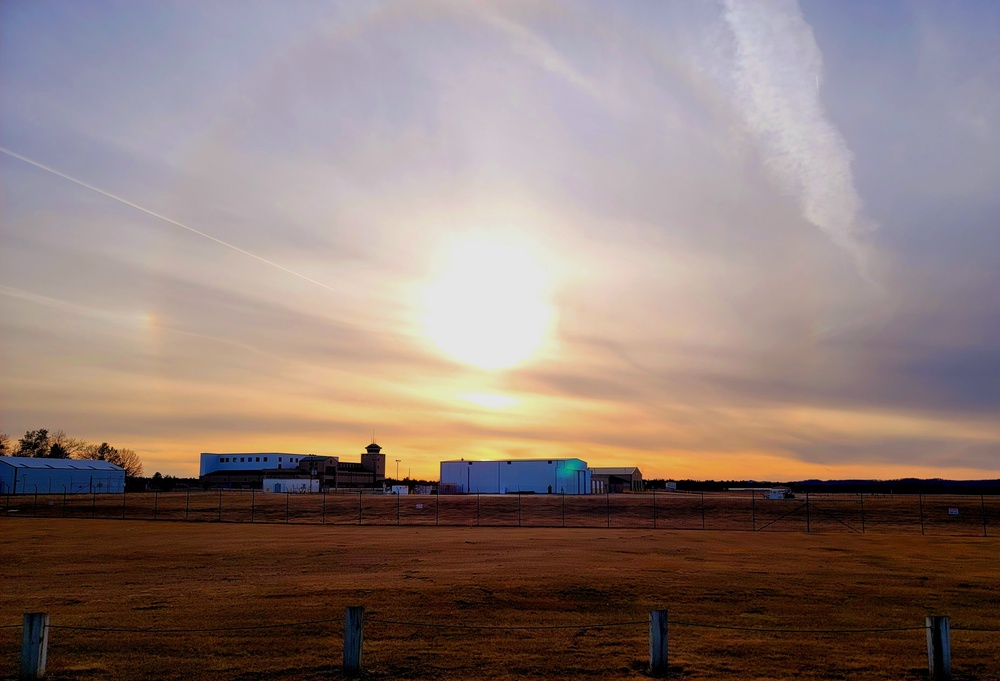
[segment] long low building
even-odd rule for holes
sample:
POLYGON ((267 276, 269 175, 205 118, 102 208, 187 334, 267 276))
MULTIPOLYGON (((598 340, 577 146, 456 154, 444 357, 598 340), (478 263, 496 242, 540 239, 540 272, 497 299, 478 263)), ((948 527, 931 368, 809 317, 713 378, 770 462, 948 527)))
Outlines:
POLYGON ((19 457, 0 457, 0 495, 13 494, 24 494, 123 493, 125 486, 125 472, 123 468, 105 461, 97 460, 19 457))
POLYGON ((374 487, 382 484, 385 479, 385 454, 381 453, 381 447, 373 442, 367 446, 360 463, 341 462, 337 456, 322 456, 282 452, 202 453, 200 461, 200 480, 214 487, 251 488, 262 489, 265 479, 310 479, 318 481, 320 487, 336 488, 353 487, 374 487))
POLYGON ((440 462, 440 478, 442 485, 454 485, 457 493, 509 494, 514 493, 589 494, 591 489, 591 478, 586 462, 576 458, 566 459, 518 459, 494 461, 490 460, 461 460, 444 461, 440 462))

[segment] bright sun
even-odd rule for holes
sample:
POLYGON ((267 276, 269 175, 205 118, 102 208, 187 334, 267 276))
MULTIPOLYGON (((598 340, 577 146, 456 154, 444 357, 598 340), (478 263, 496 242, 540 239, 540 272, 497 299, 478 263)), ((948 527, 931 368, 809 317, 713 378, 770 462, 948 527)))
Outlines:
POLYGON ((552 312, 547 300, 547 273, 526 249, 504 241, 481 238, 467 240, 452 246, 437 279, 426 290, 425 334, 453 358, 486 369, 508 368, 527 359, 543 341, 549 329, 552 312))

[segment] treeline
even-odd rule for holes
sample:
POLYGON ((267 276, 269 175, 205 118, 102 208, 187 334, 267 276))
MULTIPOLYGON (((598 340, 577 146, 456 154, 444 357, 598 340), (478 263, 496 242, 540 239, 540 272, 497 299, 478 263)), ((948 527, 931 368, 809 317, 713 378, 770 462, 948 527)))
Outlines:
POLYGON ((143 464, 134 450, 126 448, 116 448, 105 442, 97 444, 78 438, 69 437, 64 431, 58 430, 51 434, 46 428, 26 432, 24 437, 19 439, 15 447, 12 442, 10 436, 5 433, 0 433, 0 456, 64 459, 78 459, 107 461, 124 469, 127 478, 140 478, 143 473, 143 464))
MULTIPOLYGON (((686 491, 723 491, 734 488, 762 488, 783 486, 791 488, 793 492, 806 493, 924 494, 1000 494, 1000 479, 963 481, 959 480, 906 478, 891 480, 866 480, 860 479, 838 480, 812 480, 781 482, 746 480, 669 480, 676 483, 677 490, 686 491)), ((665 490, 668 480, 660 479, 644 480, 645 490, 665 490)))

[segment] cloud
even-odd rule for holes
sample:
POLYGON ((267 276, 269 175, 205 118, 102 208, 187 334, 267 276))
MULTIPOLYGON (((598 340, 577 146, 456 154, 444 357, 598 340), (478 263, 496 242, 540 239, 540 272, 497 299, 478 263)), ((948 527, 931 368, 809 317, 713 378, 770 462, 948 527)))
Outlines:
POLYGON ((796 198, 806 219, 825 233, 837 244, 849 251, 864 265, 865 250, 861 237, 875 225, 864 215, 851 170, 852 155, 843 137, 826 115, 820 99, 822 56, 811 29, 805 21, 795 0, 768 0, 757 2, 726 0, 724 15, 735 39, 735 96, 745 123, 758 145, 766 172, 780 189, 796 198))

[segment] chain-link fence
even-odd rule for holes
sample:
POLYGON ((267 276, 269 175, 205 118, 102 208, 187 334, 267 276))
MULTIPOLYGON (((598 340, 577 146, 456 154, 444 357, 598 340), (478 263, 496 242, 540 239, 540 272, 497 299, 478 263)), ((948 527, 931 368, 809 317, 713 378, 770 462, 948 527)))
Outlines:
POLYGON ((892 495, 810 494, 788 499, 769 499, 752 492, 689 493, 685 492, 656 492, 592 495, 532 494, 483 495, 404 495, 342 491, 310 494, 264 493, 253 490, 190 490, 165 493, 152 492, 123 494, 25 494, 0 497, 5 517, 55 517, 207 522, 361 525, 607 528, 825 532, 863 532, 987 536, 1000 524, 1000 496, 949 495, 892 495))

